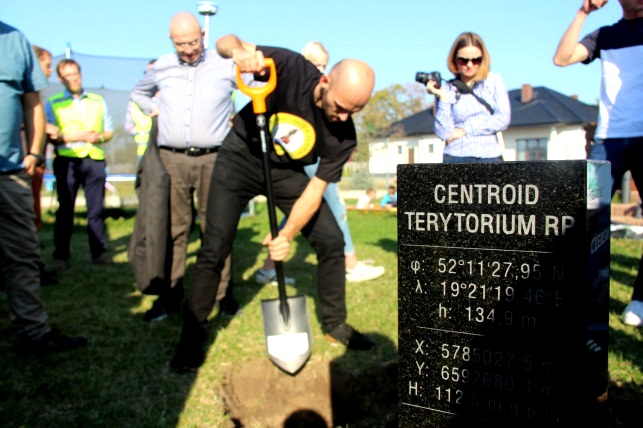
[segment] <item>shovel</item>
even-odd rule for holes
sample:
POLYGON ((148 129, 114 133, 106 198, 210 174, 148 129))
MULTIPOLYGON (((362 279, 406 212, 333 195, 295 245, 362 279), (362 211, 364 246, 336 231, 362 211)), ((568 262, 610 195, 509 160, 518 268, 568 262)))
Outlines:
MULTIPOLYGON (((282 261, 274 261, 277 278, 279 295, 278 299, 262 300, 261 304, 266 348, 271 361, 282 370, 289 374, 294 375, 302 368, 310 356, 312 348, 312 336, 305 296, 301 295, 287 297, 285 279, 282 261)), ((277 77, 274 61, 270 58, 265 58, 265 63, 270 72, 269 79, 266 85, 261 87, 249 87, 242 81, 240 70, 237 66, 237 83, 239 90, 251 98, 261 141, 264 180, 266 184, 266 192, 271 233, 274 240, 278 233, 278 227, 271 176, 270 163, 270 135, 265 115, 266 109, 265 98, 275 89, 277 77)))

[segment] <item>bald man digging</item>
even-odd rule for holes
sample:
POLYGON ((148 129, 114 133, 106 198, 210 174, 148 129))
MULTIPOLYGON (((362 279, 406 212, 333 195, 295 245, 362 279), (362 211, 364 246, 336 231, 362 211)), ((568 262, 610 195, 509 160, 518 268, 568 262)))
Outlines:
MULTIPOLYGON (((317 256, 317 281, 323 329, 331 343, 344 345, 353 350, 369 350, 375 342, 351 327, 346 321, 344 241, 339 226, 322 197, 327 184, 340 181, 343 167, 356 147, 356 134, 351 115, 361 110, 370 99, 374 85, 374 72, 366 63, 351 59, 341 61, 325 76, 313 64, 297 53, 281 48, 251 45, 230 34, 217 40, 217 51, 223 57, 232 59, 243 72, 265 74, 264 58, 273 58, 277 73, 277 88, 266 99, 267 116, 274 144, 270 150, 272 182, 276 204, 289 218, 274 240, 269 235, 264 241, 273 260, 282 262, 289 254, 292 241, 300 231, 309 242, 317 256), (319 158, 320 162, 315 176, 311 180, 306 176, 303 166, 316 163, 319 158)), ((175 371, 182 372, 197 369, 204 361, 204 346, 207 335, 207 318, 213 307, 225 256, 230 253, 241 213, 252 198, 266 191, 262 169, 262 155, 255 115, 250 102, 235 116, 232 129, 224 141, 212 176, 204 239, 191 280, 189 296, 184 310, 183 331, 170 367, 175 371)))

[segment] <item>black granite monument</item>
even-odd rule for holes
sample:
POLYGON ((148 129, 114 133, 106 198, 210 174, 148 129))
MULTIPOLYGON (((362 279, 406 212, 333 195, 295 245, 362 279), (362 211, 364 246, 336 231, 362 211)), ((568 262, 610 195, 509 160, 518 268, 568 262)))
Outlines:
POLYGON ((399 318, 399 427, 537 427, 600 426, 601 401, 606 397, 608 343, 610 235, 610 163, 580 160, 574 161, 516 162, 485 164, 414 164, 398 166, 399 318))

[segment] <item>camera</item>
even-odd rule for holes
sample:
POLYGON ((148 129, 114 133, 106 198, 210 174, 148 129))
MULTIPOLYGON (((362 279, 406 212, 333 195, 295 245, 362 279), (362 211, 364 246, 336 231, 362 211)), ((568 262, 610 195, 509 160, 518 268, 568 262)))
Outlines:
POLYGON ((439 71, 428 72, 417 72, 415 78, 416 82, 426 85, 430 79, 436 82, 435 88, 440 88, 441 84, 441 75, 439 71))

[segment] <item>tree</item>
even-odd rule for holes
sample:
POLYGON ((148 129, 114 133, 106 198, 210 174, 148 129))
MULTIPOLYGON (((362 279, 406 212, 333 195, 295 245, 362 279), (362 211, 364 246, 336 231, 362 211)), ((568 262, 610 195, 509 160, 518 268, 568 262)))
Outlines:
POLYGON ((384 89, 377 91, 363 110, 353 116, 356 127, 358 139, 357 149, 353 159, 358 162, 368 162, 368 143, 375 138, 382 136, 391 124, 428 108, 427 93, 423 86, 416 83, 403 85, 399 84, 394 84, 384 89))

